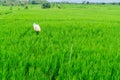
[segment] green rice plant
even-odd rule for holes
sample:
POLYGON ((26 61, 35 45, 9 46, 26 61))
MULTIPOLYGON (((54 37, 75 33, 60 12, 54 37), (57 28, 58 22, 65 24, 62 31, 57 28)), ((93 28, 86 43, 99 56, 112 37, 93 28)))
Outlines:
MULTIPOLYGON (((27 10, 23 9, 17 10, 18 7, 13 7, 12 13, 8 14, 0 15, 0 80, 119 80, 120 70, 120 63, 119 59, 120 55, 120 27, 119 12, 120 6, 116 5, 89 5, 61 4, 65 8, 57 9, 58 8, 43 9, 42 10, 40 6, 36 5, 33 6, 27 10), (32 26, 34 22, 38 23, 41 27, 41 31, 39 35, 35 33, 32 26)), ((5 6, 0 6, 0 13, 2 13, 9 12, 9 8, 5 6), (5 8, 5 12, 4 11, 5 8)))

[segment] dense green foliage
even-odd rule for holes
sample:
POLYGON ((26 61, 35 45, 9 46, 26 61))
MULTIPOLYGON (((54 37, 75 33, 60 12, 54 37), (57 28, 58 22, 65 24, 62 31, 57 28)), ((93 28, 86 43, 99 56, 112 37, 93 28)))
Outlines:
POLYGON ((51 4, 47 2, 48 3, 43 3, 42 6, 42 8, 45 8, 43 9, 47 8, 51 8, 51 4))
POLYGON ((13 9, 9 11, 9 7, 4 7, 0 6, 0 80, 56 80, 54 79, 61 80, 120 80, 120 15, 119 17, 120 10, 120 6, 106 5, 61 5, 65 8, 59 9, 55 8, 47 9, 41 9, 40 6, 32 6, 27 10, 23 9, 21 6, 19 11, 17 7, 13 7, 13 9), (41 25, 41 31, 39 35, 34 32, 32 24, 35 22, 41 25), (7 14, 6 12, 11 12, 7 14))

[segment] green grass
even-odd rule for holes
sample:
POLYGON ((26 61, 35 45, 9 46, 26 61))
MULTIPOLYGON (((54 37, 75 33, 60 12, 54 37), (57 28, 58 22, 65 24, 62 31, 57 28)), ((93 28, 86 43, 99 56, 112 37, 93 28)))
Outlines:
POLYGON ((16 9, 19 7, 13 7, 13 10, 9 10, 9 7, 0 6, 0 13, 2 13, 0 16, 0 80, 57 80, 113 80, 120 80, 120 15, 119 17, 120 10, 120 6, 114 5, 75 5, 61 5, 64 7, 61 9, 54 8, 48 9, 41 9, 40 6, 32 6, 27 10, 20 6, 20 10, 16 9), (34 32, 32 25, 35 22, 41 25, 41 31, 39 35, 34 32), (5 13, 10 11, 10 13, 6 14, 5 13))

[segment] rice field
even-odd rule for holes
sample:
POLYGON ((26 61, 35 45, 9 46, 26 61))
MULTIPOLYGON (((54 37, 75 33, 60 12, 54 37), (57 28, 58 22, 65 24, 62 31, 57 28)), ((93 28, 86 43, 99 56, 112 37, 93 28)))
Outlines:
POLYGON ((22 7, 14 7, 10 11, 10 7, 0 6, 0 80, 120 80, 120 14, 119 16, 120 10, 120 5, 84 5, 64 4, 62 9, 57 9, 59 8, 41 9, 40 5, 34 6, 30 5, 27 10, 22 7), (34 22, 39 24, 41 27, 41 31, 38 36, 34 31, 32 26, 34 22))

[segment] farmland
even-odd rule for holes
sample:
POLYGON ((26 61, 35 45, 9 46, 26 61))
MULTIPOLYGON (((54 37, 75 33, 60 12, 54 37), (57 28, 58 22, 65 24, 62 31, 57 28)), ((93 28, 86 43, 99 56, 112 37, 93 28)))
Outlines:
POLYGON ((10 7, 0 6, 0 80, 57 80, 113 80, 120 80, 120 13, 120 6, 116 5, 84 5, 64 4, 62 9, 57 9, 59 8, 41 9, 40 5, 34 6, 29 6, 28 10, 21 7, 14 7, 10 11, 10 7), (41 31, 39 35, 35 33, 32 26, 34 22, 38 23, 41 27, 41 31))

